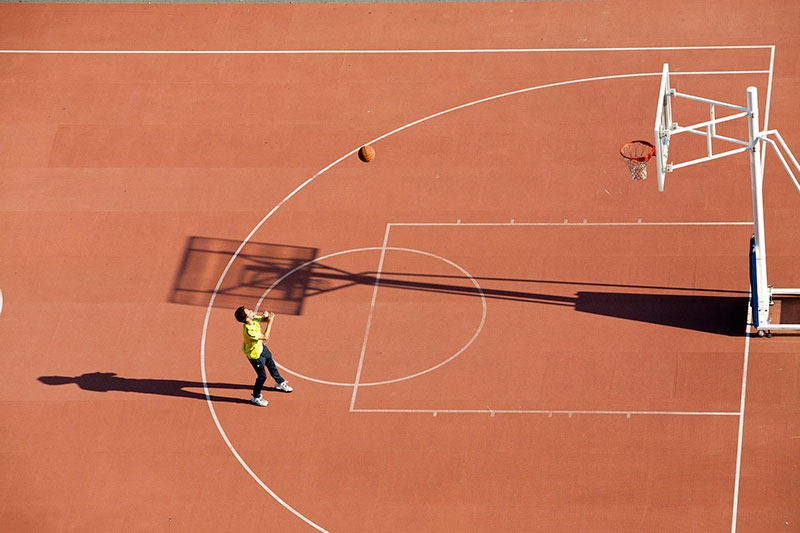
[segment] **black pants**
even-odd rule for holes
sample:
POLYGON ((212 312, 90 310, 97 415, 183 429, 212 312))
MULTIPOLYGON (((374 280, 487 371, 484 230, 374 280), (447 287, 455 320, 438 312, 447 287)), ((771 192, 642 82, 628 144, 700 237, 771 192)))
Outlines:
POLYGON ((272 378, 278 383, 285 381, 281 376, 273 359, 270 350, 264 345, 259 359, 248 359, 253 367, 257 375, 253 389, 253 396, 258 398, 261 394, 262 388, 267 378, 267 369, 272 378))

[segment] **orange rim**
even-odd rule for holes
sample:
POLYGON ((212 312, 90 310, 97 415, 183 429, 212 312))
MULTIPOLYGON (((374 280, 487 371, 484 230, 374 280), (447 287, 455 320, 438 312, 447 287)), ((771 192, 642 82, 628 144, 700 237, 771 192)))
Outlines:
POLYGON ((620 154, 625 158, 632 161, 642 162, 646 162, 656 154, 656 148, 652 143, 642 140, 634 140, 623 144, 620 148, 620 154))

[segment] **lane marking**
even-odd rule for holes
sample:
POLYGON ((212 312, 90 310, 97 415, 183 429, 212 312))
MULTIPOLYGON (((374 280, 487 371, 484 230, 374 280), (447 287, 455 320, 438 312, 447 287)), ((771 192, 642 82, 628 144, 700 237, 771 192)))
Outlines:
POLYGON ((389 238, 391 225, 386 225, 383 242, 380 248, 380 256, 374 283, 372 293, 360 354, 351 397, 350 410, 351 412, 354 408, 361 379, 371 326, 374 315, 378 292, 380 285, 381 276, 383 272, 389 238))
POLYGON ((387 224, 385 230, 383 242, 380 248, 380 256, 372 292, 365 328, 357 369, 352 392, 349 410, 352 412, 355 406, 359 385, 361 381, 361 377, 367 348, 369 335, 374 314, 380 283, 381 276, 383 272, 390 230, 391 226, 387 224))

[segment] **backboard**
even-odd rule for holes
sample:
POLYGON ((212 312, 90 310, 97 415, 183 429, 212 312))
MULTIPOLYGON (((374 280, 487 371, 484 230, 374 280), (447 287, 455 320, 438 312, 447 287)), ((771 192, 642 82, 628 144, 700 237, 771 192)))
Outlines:
POLYGON ((672 118, 672 108, 671 104, 672 90, 670 86, 669 71, 669 65, 665 63, 663 66, 658 98, 658 103, 654 131, 654 142, 656 149, 656 160, 658 180, 658 190, 663 193, 666 172, 670 172, 672 169, 668 162, 670 138, 673 127, 672 118))

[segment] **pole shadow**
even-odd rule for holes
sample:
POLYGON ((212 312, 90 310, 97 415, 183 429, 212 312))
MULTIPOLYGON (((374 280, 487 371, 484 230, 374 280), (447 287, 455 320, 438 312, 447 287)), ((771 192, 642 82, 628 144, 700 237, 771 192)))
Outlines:
POLYGON ((575 303, 575 311, 648 323, 733 337, 744 336, 746 332, 748 301, 747 297, 711 295, 643 294, 632 293, 579 291, 575 303))
MULTIPOLYGON (((121 392, 158 395, 206 401, 206 396, 203 390, 203 382, 165 379, 139 378, 123 378, 112 372, 92 372, 73 377, 69 376, 40 376, 37 381, 49 386, 56 386, 74 384, 83 390, 97 392, 121 392)), ((210 391, 220 389, 224 390, 247 391, 252 389, 252 385, 221 383, 205 383, 210 391)), ((240 403, 250 403, 248 398, 240 398, 210 394, 210 399, 215 402, 240 403)))
POLYGON ((743 291, 639 285, 628 285, 579 281, 562 281, 479 277, 475 278, 482 288, 476 288, 467 278, 459 276, 428 275, 397 272, 367 272, 351 273, 319 263, 312 277, 328 281, 329 288, 322 292, 338 290, 354 285, 378 285, 382 288, 407 290, 520 302, 522 303, 571 307, 578 312, 605 316, 727 336, 744 336, 746 332, 748 301, 748 294, 743 291), (542 289, 549 286, 570 286, 595 288, 600 290, 578 290, 574 295, 554 294, 542 289), (692 294, 674 294, 688 291, 692 294))

